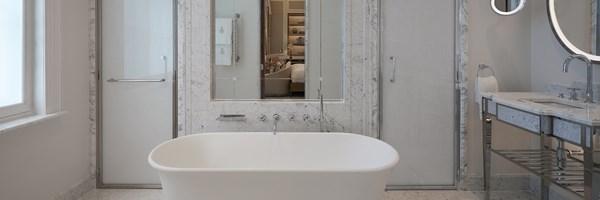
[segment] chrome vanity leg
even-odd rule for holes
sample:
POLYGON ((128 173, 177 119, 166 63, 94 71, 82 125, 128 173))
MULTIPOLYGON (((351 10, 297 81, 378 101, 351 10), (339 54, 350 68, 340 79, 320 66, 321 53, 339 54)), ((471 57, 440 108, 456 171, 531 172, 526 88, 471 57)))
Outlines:
MULTIPOLYGON (((551 182, 550 182, 543 178, 541 178, 540 192, 541 200, 549 200, 549 195, 551 182)), ((542 151, 550 149, 552 144, 552 138, 542 133, 540 136, 540 148, 542 151)), ((552 163, 551 159, 542 159, 541 166, 541 171, 546 171, 554 167, 553 163, 552 163)), ((541 173, 544 174, 544 172, 541 173)))
POLYGON ((484 112, 482 121, 483 137, 482 135, 483 141, 483 150, 484 170, 483 168, 484 176, 483 186, 484 194, 484 200, 490 200, 491 180, 491 151, 490 151, 492 139, 491 137, 492 133, 492 121, 484 112))
POLYGON ((599 132, 596 129, 592 135, 593 138, 590 142, 592 147, 584 147, 584 185, 585 193, 584 199, 589 200, 600 200, 600 151, 600 144, 597 144, 600 140, 599 132))

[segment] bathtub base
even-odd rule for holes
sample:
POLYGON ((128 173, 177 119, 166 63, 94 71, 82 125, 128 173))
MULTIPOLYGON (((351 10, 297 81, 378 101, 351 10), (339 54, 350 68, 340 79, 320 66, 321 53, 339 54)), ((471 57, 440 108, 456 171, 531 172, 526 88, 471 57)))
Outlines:
POLYGON ((350 173, 310 173, 302 172, 298 173, 256 172, 249 173, 241 172, 232 172, 195 175, 182 173, 178 175, 168 175, 172 178, 163 178, 161 175, 166 200, 196 200, 200 199, 213 200, 318 200, 382 200, 384 193, 384 189, 390 172, 374 176, 373 174, 365 173, 352 174, 350 173))

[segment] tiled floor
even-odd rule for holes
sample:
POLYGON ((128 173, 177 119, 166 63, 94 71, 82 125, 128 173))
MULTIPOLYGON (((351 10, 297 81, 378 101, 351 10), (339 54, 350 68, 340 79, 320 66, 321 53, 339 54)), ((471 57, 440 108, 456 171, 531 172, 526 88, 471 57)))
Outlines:
MULTIPOLYGON (((475 200, 482 199, 483 194, 480 192, 458 191, 437 190, 430 191, 390 191, 386 192, 383 200, 475 200)), ((83 196, 80 200, 162 200, 161 190, 146 190, 106 189, 94 189, 83 196)), ((521 200, 534 199, 530 193, 522 191, 507 191, 503 192, 494 192, 493 199, 498 200, 521 200)))

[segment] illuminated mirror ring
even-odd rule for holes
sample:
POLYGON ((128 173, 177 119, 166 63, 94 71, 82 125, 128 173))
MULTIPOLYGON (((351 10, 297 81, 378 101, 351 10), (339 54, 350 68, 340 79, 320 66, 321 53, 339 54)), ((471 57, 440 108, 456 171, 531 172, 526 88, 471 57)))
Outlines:
POLYGON ((518 5, 514 10, 506 12, 504 11, 499 10, 495 5, 496 0, 491 0, 491 6, 492 8, 497 14, 507 16, 515 14, 523 9, 525 5, 526 1, 527 0, 520 0, 519 4, 518 5))
POLYGON ((580 54, 585 56, 589 58, 592 62, 596 63, 600 63, 600 56, 591 54, 583 51, 578 48, 572 43, 569 41, 563 32, 558 22, 558 20, 556 14, 555 4, 555 0, 548 0, 548 10, 547 10, 550 22, 553 32, 558 39, 561 44, 569 53, 574 54, 580 54))

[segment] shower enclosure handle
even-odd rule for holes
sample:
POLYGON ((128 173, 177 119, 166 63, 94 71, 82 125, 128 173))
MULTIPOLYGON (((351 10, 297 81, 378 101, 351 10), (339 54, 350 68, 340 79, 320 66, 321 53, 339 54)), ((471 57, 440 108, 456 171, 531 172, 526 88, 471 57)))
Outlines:
POLYGON ((109 82, 164 82, 167 81, 163 78, 164 79, 116 79, 112 78, 106 81, 109 82))
POLYGON ((163 60, 164 68, 164 77, 166 78, 158 79, 119 79, 111 78, 106 82, 165 82, 167 78, 168 70, 168 63, 167 56, 161 56, 160 59, 163 60))
POLYGON ((391 68, 391 75, 390 82, 395 82, 396 76, 396 57, 392 56, 393 57, 390 57, 392 63, 391 68))

